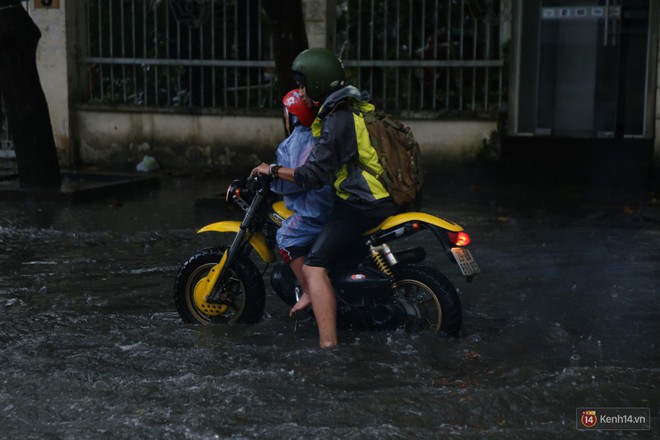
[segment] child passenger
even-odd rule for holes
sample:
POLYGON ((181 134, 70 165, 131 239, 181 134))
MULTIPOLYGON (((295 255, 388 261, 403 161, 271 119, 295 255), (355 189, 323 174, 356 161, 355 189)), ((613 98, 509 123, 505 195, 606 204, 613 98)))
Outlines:
MULTIPOLYGON (((302 267, 310 246, 318 235, 333 205, 334 189, 327 184, 317 189, 308 189, 288 181, 277 179, 272 182, 273 191, 283 195, 285 206, 295 214, 287 218, 277 232, 276 238, 282 260, 288 264, 299 281, 302 289, 302 304, 310 304, 308 289, 302 271, 302 267)), ((304 100, 300 95, 297 88, 284 95, 283 101, 283 116, 288 136, 279 146, 276 153, 276 166, 291 168, 297 168, 306 162, 315 145, 311 127, 316 115, 316 110, 310 98, 304 100)), ((295 313, 291 310, 290 317, 295 313)))

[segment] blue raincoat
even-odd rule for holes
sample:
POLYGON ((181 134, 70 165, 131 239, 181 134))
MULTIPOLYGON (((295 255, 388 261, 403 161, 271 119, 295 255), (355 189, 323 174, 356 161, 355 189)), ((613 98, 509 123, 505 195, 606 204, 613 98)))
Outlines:
MULTIPOLYGON (((276 179, 272 184, 272 190, 277 193, 282 194, 286 207, 295 213, 285 220, 277 232, 276 238, 279 248, 309 245, 318 235, 333 205, 334 190, 329 184, 316 189, 308 189, 294 183, 276 179)), ((297 125, 289 137, 282 141, 277 150, 277 163, 287 168, 297 168, 306 162, 314 147, 314 139, 311 128, 297 125)))

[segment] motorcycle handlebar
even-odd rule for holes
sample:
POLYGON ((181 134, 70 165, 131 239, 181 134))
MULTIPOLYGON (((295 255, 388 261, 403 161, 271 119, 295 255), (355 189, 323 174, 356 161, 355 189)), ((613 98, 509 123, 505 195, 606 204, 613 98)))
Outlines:
POLYGON ((269 175, 255 175, 247 178, 247 185, 250 190, 255 191, 260 189, 263 190, 270 188, 270 185, 273 179, 273 177, 269 175))

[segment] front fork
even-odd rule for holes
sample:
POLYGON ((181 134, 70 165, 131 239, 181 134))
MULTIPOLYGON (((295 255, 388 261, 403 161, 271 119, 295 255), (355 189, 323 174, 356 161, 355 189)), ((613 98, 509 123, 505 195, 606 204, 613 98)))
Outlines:
POLYGON ((237 255, 243 244, 249 228, 254 216, 264 197, 263 190, 256 191, 256 193, 250 205, 247 210, 242 222, 239 230, 222 260, 210 270, 206 278, 207 284, 207 290, 210 289, 210 292, 206 298, 206 301, 211 304, 216 304, 220 303, 223 292, 224 283, 217 281, 222 279, 228 267, 232 265, 237 255))

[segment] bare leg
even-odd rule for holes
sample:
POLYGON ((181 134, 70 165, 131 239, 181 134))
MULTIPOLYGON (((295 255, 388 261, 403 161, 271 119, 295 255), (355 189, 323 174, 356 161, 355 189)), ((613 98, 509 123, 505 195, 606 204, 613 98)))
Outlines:
POLYGON ((305 277, 303 273, 303 265, 305 257, 300 257, 291 261, 289 265, 296 277, 300 282, 303 294, 295 305, 290 310, 289 316, 293 316, 297 312, 305 309, 311 305, 311 299, 305 277))
POLYGON ((313 309, 319 332, 319 344, 321 348, 329 348, 337 345, 336 316, 336 301, 335 294, 328 276, 327 269, 322 267, 308 266, 304 266, 303 270, 309 289, 313 309))

